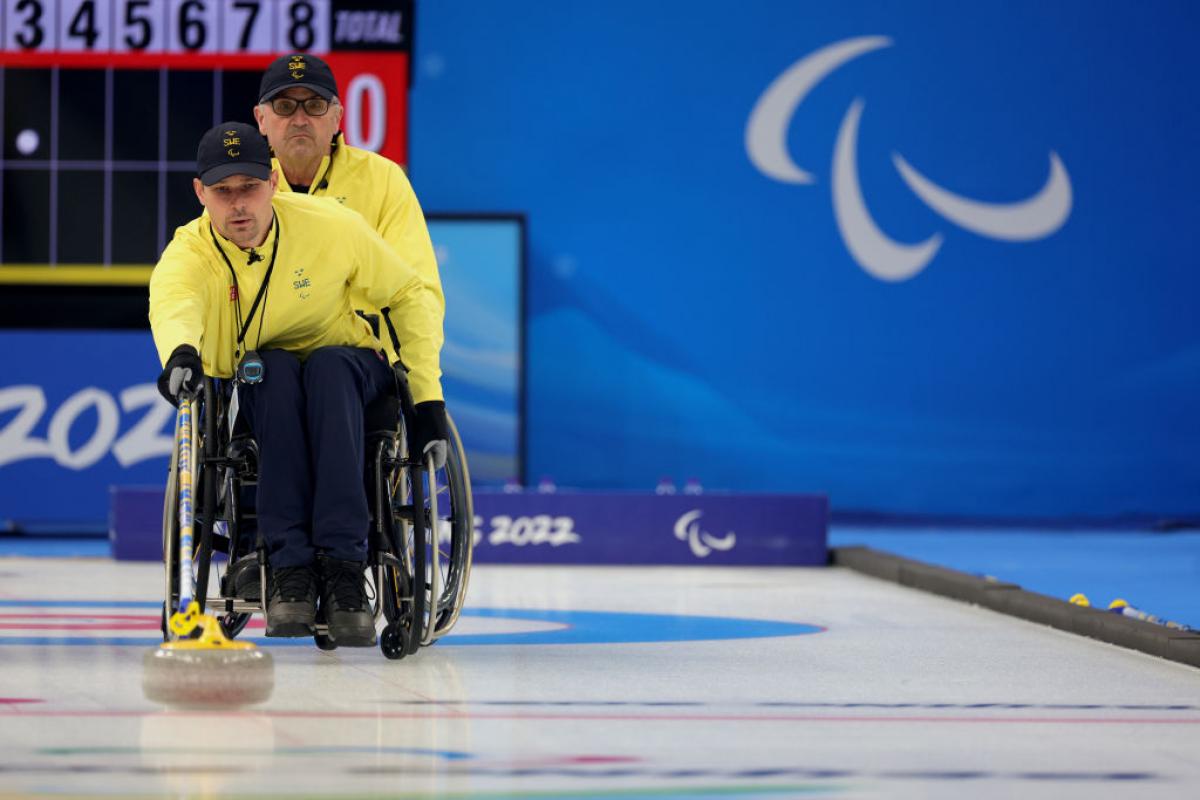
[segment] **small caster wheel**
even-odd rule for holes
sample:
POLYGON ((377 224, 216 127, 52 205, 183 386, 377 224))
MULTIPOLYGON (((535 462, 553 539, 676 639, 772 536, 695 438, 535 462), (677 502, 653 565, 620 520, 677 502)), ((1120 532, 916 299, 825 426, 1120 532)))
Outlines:
POLYGON ((315 621, 317 627, 314 631, 314 640, 318 648, 323 651, 332 651, 337 649, 337 645, 334 639, 327 633, 320 632, 320 629, 326 625, 326 621, 324 615, 324 609, 319 609, 315 621))
POLYGON ((228 639, 232 639, 239 635, 244 629, 250 620, 250 614, 244 614, 236 613, 234 614, 225 614, 218 618, 222 632, 228 639))
POLYGON ((385 657, 392 660, 399 660, 405 656, 404 638, 398 626, 395 623, 386 625, 380 636, 379 640, 380 648, 385 657))

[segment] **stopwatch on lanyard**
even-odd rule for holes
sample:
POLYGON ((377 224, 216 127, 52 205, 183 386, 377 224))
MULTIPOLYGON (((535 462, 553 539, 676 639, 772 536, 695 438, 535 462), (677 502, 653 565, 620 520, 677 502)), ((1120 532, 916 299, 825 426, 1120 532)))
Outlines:
MULTIPOLYGON (((265 373, 265 366, 256 349, 261 343, 262 326, 265 316, 266 296, 276 259, 281 231, 276 214, 271 222, 275 235, 270 260, 261 285, 247 317, 243 322, 240 301, 240 289, 235 271, 229 258, 217 240, 211 224, 209 228, 213 242, 229 269, 233 282, 234 298, 239 327, 235 353, 237 360, 236 377, 239 382, 245 384, 257 384, 263 380, 265 373), (257 332, 256 346, 242 355, 241 347, 261 302, 262 306, 257 332)), ((248 264, 262 259, 252 250, 248 264)))

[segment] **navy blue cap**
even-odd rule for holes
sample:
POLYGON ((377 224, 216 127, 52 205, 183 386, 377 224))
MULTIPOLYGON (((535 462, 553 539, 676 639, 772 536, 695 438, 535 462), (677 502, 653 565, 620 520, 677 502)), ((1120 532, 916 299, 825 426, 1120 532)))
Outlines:
POLYGON ((320 58, 308 54, 298 53, 279 57, 265 70, 260 83, 260 103, 265 102, 281 92, 293 87, 300 87, 309 89, 328 101, 337 95, 337 85, 330 67, 320 58))
POLYGON ((231 175, 242 174, 264 180, 269 178, 271 170, 271 157, 268 143, 255 126, 244 123, 231 121, 222 123, 206 132, 200 140, 197 153, 197 174, 204 185, 212 185, 231 175))

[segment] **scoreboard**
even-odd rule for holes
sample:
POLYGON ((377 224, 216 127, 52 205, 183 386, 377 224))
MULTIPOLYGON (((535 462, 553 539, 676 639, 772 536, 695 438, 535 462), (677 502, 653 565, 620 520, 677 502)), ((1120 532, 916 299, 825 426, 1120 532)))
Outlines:
MULTIPOLYGON (((262 70, 280 55, 305 51, 327 60, 337 78, 345 141, 405 164, 415 0, 0 0, 0 521, 78 515, 104 521, 110 486, 160 481, 166 451, 138 451, 132 465, 122 439, 147 431, 127 397, 154 398, 152 381, 159 368, 147 327, 147 285, 151 270, 176 228, 201 213, 192 188, 197 144, 203 132, 227 118, 252 123, 262 70), (66 510, 45 493, 65 489, 75 499, 66 510), (86 372, 55 369, 66 357, 87 365, 86 372), (51 453, 40 446, 46 440, 62 446, 51 453)), ((443 384, 469 452, 474 480, 497 484, 521 473, 523 218, 431 218, 430 228, 447 298, 443 384)), ((156 441, 171 445, 168 429, 156 441)))
POLYGON ((38 52, 69 53, 274 53, 281 51, 330 52, 332 40, 354 46, 376 44, 401 45, 406 17, 399 8, 363 8, 329 0, 11 0, 4 5, 4 49, 38 52), (335 36, 331 23, 340 26, 335 36))
POLYGON ((115 283, 144 282, 146 268, 155 262, 176 228, 201 212, 191 188, 196 146, 203 131, 228 118, 252 123, 261 71, 278 55, 301 51, 321 56, 334 71, 344 111, 342 127, 349 144, 379 152, 404 165, 407 152, 407 98, 413 30, 413 0, 0 0, 0 255, 0 284, 60 282, 48 276, 70 276, 70 282, 115 283))

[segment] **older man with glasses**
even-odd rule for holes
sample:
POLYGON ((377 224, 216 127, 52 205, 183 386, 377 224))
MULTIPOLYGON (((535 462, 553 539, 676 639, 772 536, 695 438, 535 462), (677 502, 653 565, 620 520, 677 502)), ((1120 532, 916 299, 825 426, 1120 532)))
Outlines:
MULTIPOLYGON (((310 54, 297 53, 279 57, 265 70, 260 85, 260 99, 254 110, 255 119, 273 151, 275 169, 280 175, 278 190, 327 197, 359 213, 423 279, 440 321, 444 315, 444 298, 434 253, 421 207, 403 170, 384 156, 348 145, 339 129, 343 113, 333 72, 323 60, 310 54)), ((379 313, 360 294, 351 298, 355 308, 370 316, 379 313)))

